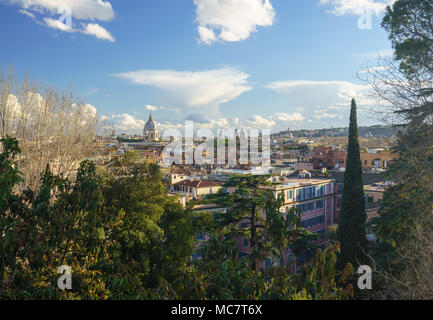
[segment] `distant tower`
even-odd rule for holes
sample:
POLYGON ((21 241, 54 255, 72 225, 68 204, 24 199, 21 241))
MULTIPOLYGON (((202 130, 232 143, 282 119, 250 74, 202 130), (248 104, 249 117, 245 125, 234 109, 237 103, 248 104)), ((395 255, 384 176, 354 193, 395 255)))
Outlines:
POLYGON ((291 128, 288 128, 289 138, 293 140, 293 134, 291 128))
POLYGON ((159 140, 159 133, 156 126, 152 118, 152 116, 150 112, 149 119, 144 126, 143 135, 145 140, 148 141, 155 141, 159 140))

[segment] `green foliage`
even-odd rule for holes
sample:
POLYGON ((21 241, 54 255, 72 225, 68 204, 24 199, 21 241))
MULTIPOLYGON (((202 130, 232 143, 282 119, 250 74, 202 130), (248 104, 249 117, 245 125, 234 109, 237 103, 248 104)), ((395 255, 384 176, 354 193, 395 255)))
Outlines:
POLYGON ((318 249, 311 265, 305 270, 305 274, 299 278, 302 282, 301 287, 306 289, 310 293, 314 300, 332 300, 349 299, 354 297, 353 286, 349 282, 349 278, 354 274, 354 269, 351 264, 347 264, 345 268, 339 273, 336 269, 337 256, 340 250, 338 242, 336 245, 328 247, 324 251, 318 249))
POLYGON ((11 193, 14 186, 21 181, 20 174, 14 161, 16 157, 20 152, 17 141, 8 137, 5 139, 1 139, 0 141, 3 147, 3 151, 0 155, 0 213, 4 213, 8 205, 9 200, 8 197, 11 193))
MULTIPOLYGON (((246 230, 230 228, 235 222, 245 218, 253 206, 265 208, 266 218, 261 220, 257 210, 256 235, 258 257, 270 253, 277 255, 288 248, 306 233, 300 227, 300 214, 294 210, 285 219, 278 209, 282 200, 257 187, 263 178, 248 178, 242 182, 246 186, 239 188, 242 194, 248 190, 248 201, 241 200, 239 193, 232 196, 238 212, 233 215, 222 216, 193 212, 190 205, 185 208, 166 196, 166 190, 161 182, 161 174, 157 166, 144 164, 133 154, 128 154, 116 163, 112 171, 103 171, 101 176, 92 161, 82 161, 74 182, 52 174, 48 167, 41 176, 41 188, 36 192, 29 190, 19 194, 14 193, 14 187, 20 180, 20 173, 14 164, 19 152, 18 144, 14 139, 2 139, 3 151, 0 155, 1 202, 0 237, 0 298, 5 299, 253 299, 308 299, 316 297, 337 297, 342 290, 329 284, 322 288, 318 296, 313 282, 323 281, 313 269, 304 275, 310 278, 309 287, 304 287, 300 278, 284 267, 274 267, 264 273, 258 272, 249 259, 238 257, 236 234, 249 234, 246 230), (57 268, 66 264, 72 268, 72 290, 61 291, 57 287, 57 268), (193 233, 201 229, 211 234, 211 239, 201 245, 202 259, 192 260, 191 254, 197 247, 193 233)), ((326 260, 327 270, 331 270, 336 261, 326 260)), ((332 282, 334 272, 326 281, 332 282)))
POLYGON ((339 220, 337 232, 337 237, 341 245, 341 253, 339 259, 339 264, 342 269, 347 263, 357 263, 363 261, 367 248, 367 243, 365 227, 366 220, 365 203, 365 197, 363 187, 362 172, 362 168, 358 135, 356 102, 353 98, 352 103, 350 118, 348 151, 346 169, 344 176, 344 184, 341 209, 339 216, 339 220))
POLYGON ((266 189, 266 186, 270 186, 269 176, 234 176, 226 183, 226 187, 235 187, 235 192, 227 196, 222 200, 226 206, 230 206, 232 210, 223 214, 219 214, 216 218, 217 224, 223 229, 227 229, 230 235, 233 239, 237 239, 241 237, 249 239, 251 248, 250 257, 252 269, 256 270, 256 262, 271 256, 278 260, 282 258, 284 253, 289 249, 293 249, 294 253, 300 255, 305 252, 314 247, 314 240, 318 240, 318 236, 311 233, 301 227, 301 212, 297 208, 292 208, 286 213, 282 213, 280 210, 284 203, 284 198, 281 196, 277 198, 270 189, 266 189))
POLYGON ((248 259, 244 258, 237 259, 237 249, 236 247, 237 241, 230 239, 226 239, 224 235, 214 235, 205 243, 201 247, 201 258, 193 262, 198 272, 203 275, 203 283, 205 290, 207 299, 218 300, 249 299, 255 299, 263 289, 263 281, 261 277, 258 273, 251 269, 248 259))
POLYGON ((388 8, 385 16, 383 20, 382 25, 389 34, 389 36, 395 50, 395 58, 400 61, 400 68, 410 78, 413 76, 418 75, 429 69, 430 73, 433 69, 433 62, 431 58, 431 51, 433 43, 433 31, 431 25, 431 18, 433 15, 433 3, 429 0, 397 0, 393 6, 388 8))
POLYGON ((324 251, 317 249, 313 259, 299 274, 293 274, 284 267, 274 267, 267 270, 266 275, 265 291, 261 295, 260 299, 285 300, 332 300, 353 299, 354 296, 353 287, 350 280, 354 273, 353 265, 349 264, 340 272, 336 270, 337 255, 339 252, 339 242, 334 245, 328 246, 324 251))
MULTIPOLYGON (((393 161, 386 176, 388 180, 392 181, 396 184, 386 190, 379 212, 379 216, 371 221, 371 226, 379 241, 373 249, 372 254, 379 270, 387 276, 379 279, 381 285, 387 283, 390 278, 396 280, 390 284, 392 292, 395 288, 400 288, 406 286, 405 279, 412 278, 407 272, 415 269, 414 274, 421 271, 411 264, 415 261, 421 259, 421 253, 413 252, 410 260, 404 257, 411 248, 411 243, 421 242, 413 231, 426 230, 424 222, 428 220, 433 208, 433 110, 431 81, 433 73, 433 31, 432 27, 433 11, 433 3, 429 0, 397 0, 392 7, 388 8, 382 24, 388 33, 394 49, 394 56, 399 65, 403 80, 405 84, 404 91, 409 92, 411 96, 402 95, 401 101, 397 101, 398 107, 395 113, 404 123, 405 131, 399 133, 393 150, 397 159, 393 161)), ((411 283, 411 287, 422 287, 424 283, 411 283)), ((403 90, 397 86, 398 91, 403 90)))
POLYGON ((193 246, 193 235, 192 214, 166 198, 158 167, 137 163, 137 158, 128 156, 122 159, 112 174, 102 178, 96 175, 95 164, 85 160, 78 171, 75 183, 51 174, 48 167, 41 177, 42 185, 37 195, 30 190, 18 195, 12 192, 14 186, 19 180, 18 171, 12 167, 13 161, 19 150, 15 140, 7 139, 3 141, 4 151, 1 155, 2 166, 2 177, 9 187, 2 190, 3 210, 0 218, 2 282, 1 297, 25 299, 76 299, 145 298, 152 295, 152 290, 160 285, 163 278, 175 277, 174 271, 185 271, 193 246), (57 289, 57 268, 62 265, 71 265, 73 278, 73 290, 62 292, 57 289))

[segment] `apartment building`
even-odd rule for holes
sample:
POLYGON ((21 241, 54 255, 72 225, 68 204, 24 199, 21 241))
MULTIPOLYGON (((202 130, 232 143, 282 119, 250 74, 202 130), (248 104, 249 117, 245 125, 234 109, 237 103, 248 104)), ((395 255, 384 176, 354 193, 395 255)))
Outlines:
MULTIPOLYGON (((203 212, 209 212, 213 214, 222 213, 227 213, 232 208, 213 203, 207 203, 209 204, 204 204, 196 205, 193 207, 193 211, 198 213, 203 212)), ((197 231, 195 234, 196 249, 193 255, 193 259, 197 259, 201 257, 201 251, 200 247, 202 243, 208 241, 210 237, 210 235, 204 231, 197 231)))
POLYGON ((188 180, 183 180, 172 185, 171 186, 170 192, 178 194, 185 195, 194 199, 202 198, 207 195, 216 194, 222 189, 222 183, 210 181, 200 180, 196 180, 186 179, 188 180))
MULTIPOLYGON (((279 211, 287 214, 292 207, 298 208, 303 212, 301 226, 312 232, 320 234, 325 234, 328 226, 335 224, 336 215, 337 193, 334 179, 286 179, 283 184, 278 185, 271 187, 263 187, 263 189, 271 190, 276 198, 282 195, 285 199, 284 204, 279 211)), ((240 238, 238 246, 241 257, 242 256, 248 255, 251 249, 248 239, 240 238)), ((264 270, 273 264, 272 257, 263 261, 258 262, 257 266, 258 270, 264 270)), ((292 255, 289 251, 285 253, 283 260, 275 263, 291 264, 292 259, 292 255)))
POLYGON ((313 168, 317 169, 328 168, 326 169, 345 168, 346 166, 347 156, 347 152, 343 151, 337 150, 329 146, 318 146, 313 148, 313 158, 312 156, 313 164, 313 168))
MULTIPOLYGON (((308 178, 304 179, 292 178, 283 180, 280 184, 269 187, 261 186, 262 190, 270 190, 274 195, 276 199, 282 195, 284 198, 284 203, 280 210, 283 214, 287 214, 292 207, 299 208, 302 212, 302 219, 301 226, 312 232, 320 234, 325 234, 328 226, 334 225, 336 217, 336 207, 338 198, 335 179, 314 179, 308 178)), ((214 204, 207 204, 195 206, 194 211, 202 212, 205 211, 214 213, 221 212, 226 212, 231 209, 214 204)), ((249 239, 239 237, 238 242, 238 251, 240 257, 249 255, 251 250, 251 245, 249 239)), ((296 265, 293 265, 293 261, 291 252, 287 250, 282 261, 275 262, 278 264, 282 263, 291 266, 294 271, 296 271, 296 265)), ((257 262, 257 270, 264 270, 273 264, 272 257, 268 259, 257 262)), ((196 240, 198 245, 208 240, 208 235, 203 232, 196 233, 196 240)), ((200 253, 199 246, 197 246, 197 250, 194 255, 194 258, 200 258, 200 253)), ((177 184, 179 188, 186 181, 177 184)), ((266 214, 259 209, 258 214, 266 214)), ((248 227, 248 221, 242 223, 248 227)))
POLYGON ((378 150, 369 150, 366 152, 362 152, 361 155, 361 160, 362 166, 364 170, 381 169, 386 169, 388 168, 390 163, 395 159, 395 155, 393 154, 389 151, 377 149, 378 150))

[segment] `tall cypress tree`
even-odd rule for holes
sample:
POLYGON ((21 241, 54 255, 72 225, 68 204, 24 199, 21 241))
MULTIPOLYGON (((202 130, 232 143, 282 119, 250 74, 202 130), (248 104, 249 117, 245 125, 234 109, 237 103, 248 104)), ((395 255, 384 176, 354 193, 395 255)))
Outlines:
POLYGON ((365 225, 367 218, 365 208, 365 197, 363 188, 362 167, 360 156, 360 148, 358 135, 357 116, 357 109, 355 99, 353 99, 351 108, 349 132, 348 150, 343 192, 342 201, 337 232, 337 237, 341 245, 341 252, 338 265, 343 268, 349 262, 354 263, 364 261, 363 257, 367 247, 367 243, 365 225))

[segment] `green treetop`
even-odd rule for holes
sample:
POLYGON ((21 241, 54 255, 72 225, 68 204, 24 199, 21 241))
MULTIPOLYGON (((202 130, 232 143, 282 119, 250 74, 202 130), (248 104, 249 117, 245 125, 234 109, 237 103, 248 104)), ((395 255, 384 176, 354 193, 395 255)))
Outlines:
POLYGON ((353 263, 359 261, 363 256, 367 246, 367 242, 365 230, 366 215, 365 208, 365 197, 363 188, 362 171, 358 133, 356 106, 355 100, 353 98, 351 108, 349 132, 349 138, 347 160, 346 169, 344 177, 344 184, 341 210, 339 216, 339 223, 337 231, 337 237, 341 244, 341 251, 339 264, 342 268, 349 262, 353 263))

